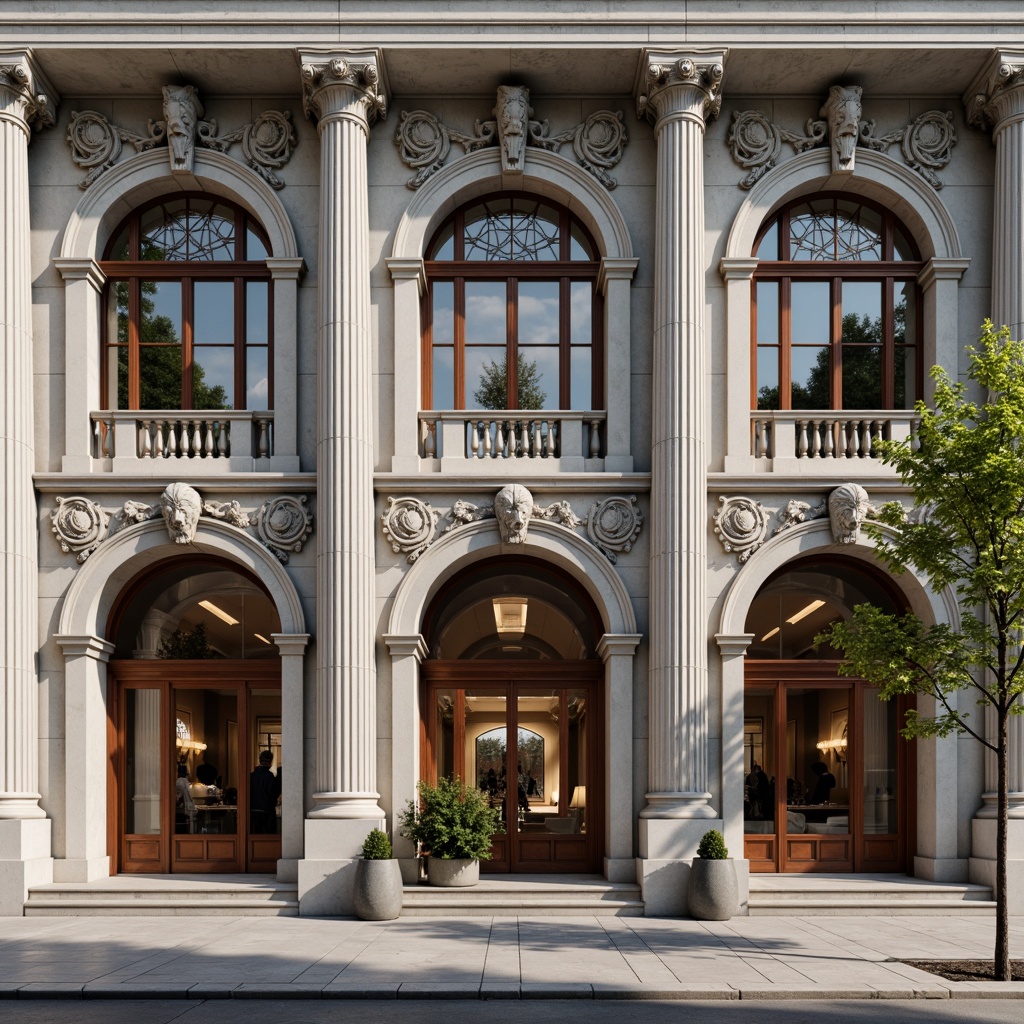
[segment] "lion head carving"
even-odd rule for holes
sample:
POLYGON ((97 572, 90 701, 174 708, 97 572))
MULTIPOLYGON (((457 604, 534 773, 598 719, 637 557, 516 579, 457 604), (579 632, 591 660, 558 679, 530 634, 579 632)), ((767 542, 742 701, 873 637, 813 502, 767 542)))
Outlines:
POLYGON ((160 496, 161 511, 172 540, 179 544, 188 544, 194 541, 202 508, 202 501, 200 495, 193 487, 181 482, 176 482, 168 485, 160 496))
POLYGON ((520 544, 524 542, 530 519, 533 513, 534 505, 532 494, 524 485, 510 484, 502 488, 495 497, 494 510, 502 541, 511 544, 520 544))
POLYGON ((870 516, 877 514, 877 510, 870 504, 867 491, 861 486, 853 483, 845 483, 832 491, 828 499, 828 509, 834 538, 837 543, 855 543, 859 536, 859 530, 864 521, 870 516))

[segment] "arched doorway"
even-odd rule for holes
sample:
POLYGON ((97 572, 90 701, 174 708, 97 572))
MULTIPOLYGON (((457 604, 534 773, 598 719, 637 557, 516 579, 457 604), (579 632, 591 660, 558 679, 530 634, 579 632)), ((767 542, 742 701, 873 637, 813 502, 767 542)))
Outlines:
POLYGON ((422 777, 457 776, 480 790, 501 815, 501 828, 492 839, 492 859, 481 866, 491 872, 587 872, 600 870, 604 853, 604 747, 603 666, 596 652, 601 632, 600 619, 589 597, 572 579, 538 560, 487 559, 454 576, 438 593, 426 614, 423 632, 430 655, 422 667, 422 777))
POLYGON ((752 636, 745 666, 743 745, 743 787, 744 849, 752 871, 808 872, 899 871, 908 868, 912 816, 912 748, 898 738, 907 705, 902 700, 883 702, 865 681, 837 675, 840 652, 815 643, 814 637, 836 619, 849 619, 856 604, 871 603, 889 612, 899 612, 906 603, 885 578, 862 562, 816 556, 785 565, 768 578, 749 607, 744 631, 752 636))
POLYGON ((109 817, 115 871, 160 873, 273 872, 281 855, 281 781, 284 756, 280 658, 272 636, 281 631, 278 613, 266 590, 248 573, 221 559, 209 557, 165 562, 139 575, 123 590, 111 614, 107 633, 116 645, 110 664, 110 760, 112 781, 109 817))

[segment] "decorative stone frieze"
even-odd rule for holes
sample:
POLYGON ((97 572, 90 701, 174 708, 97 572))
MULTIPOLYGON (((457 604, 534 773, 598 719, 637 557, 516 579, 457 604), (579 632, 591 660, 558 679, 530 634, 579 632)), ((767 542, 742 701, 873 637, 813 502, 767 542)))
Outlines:
POLYGON ((57 507, 50 513, 52 529, 64 553, 74 553, 78 562, 82 564, 105 538, 109 523, 109 515, 97 504, 83 497, 56 497, 57 507))
POLYGON ((621 160, 628 139, 622 121, 622 113, 606 110, 597 111, 575 127, 555 135, 549 135, 549 122, 533 120, 528 89, 522 86, 499 86, 492 120, 476 121, 473 134, 466 134, 443 124, 439 118, 424 110, 402 111, 395 139, 401 158, 417 174, 407 182, 409 188, 416 189, 444 165, 450 153, 452 141, 461 145, 467 153, 497 144, 501 150, 502 168, 505 173, 523 173, 528 147, 533 146, 557 153, 564 145, 571 144, 577 163, 594 176, 608 189, 613 189, 617 183, 607 172, 621 160))
POLYGON ((260 539, 278 558, 283 563, 287 563, 290 552, 298 553, 313 531, 313 517, 307 507, 308 499, 304 496, 279 496, 263 504, 248 521, 255 527, 260 539))
POLYGON ((874 136, 876 121, 862 119, 861 87, 834 85, 820 110, 818 119, 808 118, 802 135, 771 122, 764 113, 755 110, 735 111, 727 141, 734 159, 748 173, 739 183, 741 188, 748 189, 779 162, 783 142, 790 143, 797 154, 828 143, 832 151, 833 172, 852 173, 855 169, 856 146, 860 144, 872 150, 884 152, 899 142, 905 164, 923 176, 935 189, 941 189, 942 183, 935 173, 949 164, 957 139, 951 111, 930 110, 917 117, 912 123, 881 136, 874 136))
POLYGON ((779 524, 774 531, 774 536, 790 528, 806 521, 811 521, 827 514, 827 501, 825 500, 814 506, 807 502, 794 499, 787 502, 786 506, 778 511, 777 516, 779 524))
POLYGON ((838 543, 857 543, 860 528, 867 519, 875 518, 880 510, 871 504, 866 489, 858 484, 847 482, 832 490, 826 499, 813 506, 808 502, 792 499, 777 514, 779 524, 774 531, 775 535, 801 523, 829 516, 834 539, 838 543))
POLYGON ((438 511, 428 504, 414 497, 404 497, 396 498, 388 497, 387 508, 380 518, 384 534, 390 543, 394 552, 406 554, 408 563, 414 563, 433 541, 439 516, 438 511))
POLYGON ((226 521, 232 525, 243 529, 250 525, 250 518, 236 499, 229 502, 222 502, 208 501, 203 503, 203 512, 214 518, 226 521))
POLYGON ((544 507, 538 506, 533 506, 533 515, 538 518, 558 520, 561 524, 573 530, 579 526, 584 520, 575 514, 568 502, 563 500, 556 502, 544 507))
POLYGON ((456 501, 446 517, 450 524, 445 528, 444 532, 450 532, 455 529, 473 522, 495 517, 494 504, 478 505, 460 499, 456 501))
POLYGON ((265 110, 251 122, 225 134, 218 134, 217 120, 203 119, 204 109, 195 86, 163 86, 163 119, 148 121, 148 135, 142 135, 112 123, 102 114, 93 110, 73 111, 66 135, 73 162, 88 173, 78 187, 84 190, 121 159, 124 143, 128 143, 139 153, 164 145, 168 145, 171 173, 191 175, 196 146, 226 153, 234 144, 241 144, 244 161, 275 189, 282 189, 285 183, 274 173, 287 163, 298 140, 288 111, 265 110))
POLYGON ((744 563, 767 539, 770 516, 761 503, 742 496, 719 496, 719 510, 713 515, 714 531, 726 552, 735 552, 740 563, 744 563))
POLYGON ((611 562, 615 564, 617 554, 630 551, 642 528, 643 516, 637 505, 637 499, 634 494, 627 497, 611 496, 594 503, 586 520, 587 534, 593 544, 600 549, 611 562))

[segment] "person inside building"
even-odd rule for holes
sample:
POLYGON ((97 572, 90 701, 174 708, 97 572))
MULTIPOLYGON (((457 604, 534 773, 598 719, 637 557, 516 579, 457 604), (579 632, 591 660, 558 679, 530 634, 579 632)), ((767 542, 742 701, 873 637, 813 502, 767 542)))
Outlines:
POLYGON ((827 764, 818 760, 811 765, 811 770, 816 775, 816 780, 810 800, 810 804, 824 804, 830 802, 832 789, 836 786, 836 780, 833 774, 828 771, 827 764))
POLYGON ((176 785, 176 809, 175 832, 180 833, 193 833, 196 813, 196 806, 191 793, 188 770, 186 764, 179 764, 176 785))
POLYGON ((276 832, 276 805, 281 792, 279 771, 276 775, 271 769, 274 759, 273 752, 264 749, 259 756, 259 762, 250 775, 250 832, 254 834, 271 834, 276 832))

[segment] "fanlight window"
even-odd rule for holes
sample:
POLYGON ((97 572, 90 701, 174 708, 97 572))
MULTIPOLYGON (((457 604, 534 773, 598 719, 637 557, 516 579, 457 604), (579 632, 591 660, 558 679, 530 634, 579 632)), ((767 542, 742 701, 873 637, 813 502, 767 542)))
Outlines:
POLYGON ((754 406, 758 409, 896 409, 912 407, 921 390, 921 316, 917 277, 923 265, 908 233, 889 212, 862 200, 828 195, 787 205, 762 230, 755 250, 759 261, 754 278, 754 406))
POLYGON ((601 322, 596 284, 599 257, 588 231, 563 207, 518 193, 476 201, 458 210, 438 231, 428 249, 426 268, 428 284, 424 315, 423 404, 427 409, 589 409, 601 406, 602 383, 597 331, 601 322))
POLYGON ((267 239, 261 227, 241 208, 221 200, 187 195, 157 201, 132 213, 116 233, 101 266, 108 277, 104 331, 103 394, 107 409, 267 409, 272 407, 272 301, 267 239))

